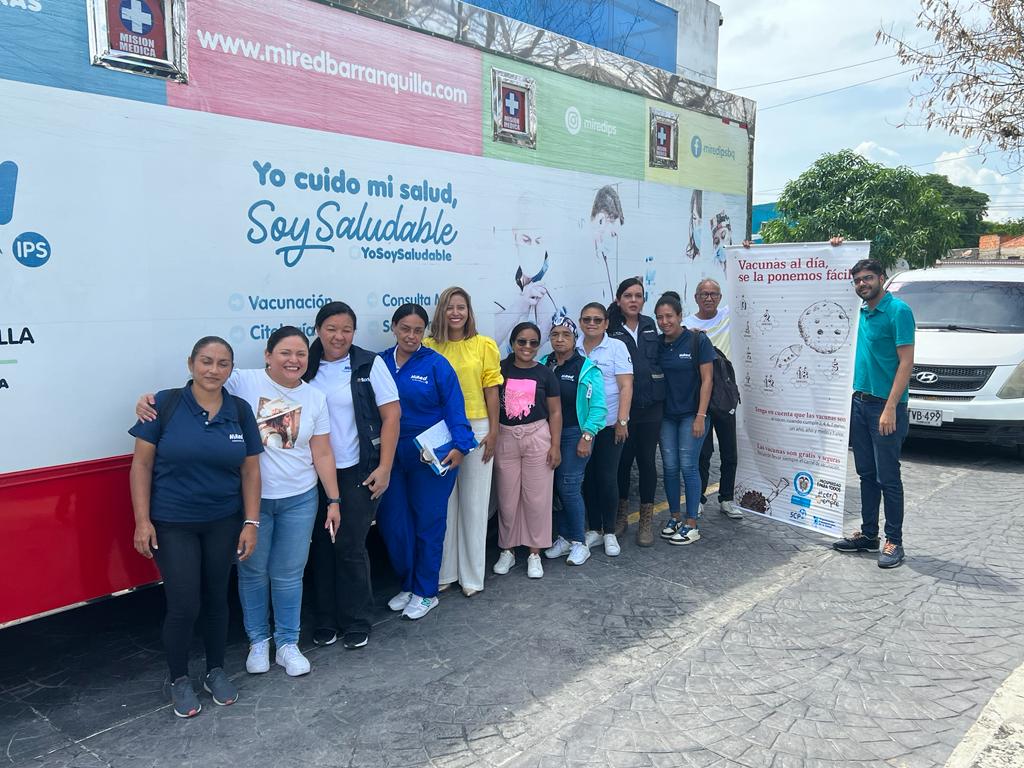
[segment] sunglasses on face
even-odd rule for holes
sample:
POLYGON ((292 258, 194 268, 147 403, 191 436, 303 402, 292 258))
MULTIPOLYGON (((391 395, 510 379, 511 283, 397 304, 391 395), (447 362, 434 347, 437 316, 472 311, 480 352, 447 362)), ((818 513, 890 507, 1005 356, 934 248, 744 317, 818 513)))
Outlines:
POLYGON ((525 347, 536 348, 540 346, 540 341, 536 339, 530 339, 518 338, 515 340, 515 344, 520 347, 525 347))
POLYGON ((596 325, 604 322, 604 318, 599 316, 590 316, 588 317, 581 317, 579 321, 583 324, 592 325, 596 325))

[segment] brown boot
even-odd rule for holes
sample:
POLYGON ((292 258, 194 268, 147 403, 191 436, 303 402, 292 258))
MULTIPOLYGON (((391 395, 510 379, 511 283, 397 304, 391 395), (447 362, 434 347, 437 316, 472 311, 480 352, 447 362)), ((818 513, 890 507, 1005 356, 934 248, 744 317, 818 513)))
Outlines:
POLYGON ((640 504, 639 521, 637 532, 637 545, 643 547, 651 547, 654 543, 653 524, 654 504, 640 504))
POLYGON ((629 504, 627 500, 620 499, 618 503, 618 509, 616 517, 614 531, 616 538, 621 538, 625 533, 628 527, 629 504))

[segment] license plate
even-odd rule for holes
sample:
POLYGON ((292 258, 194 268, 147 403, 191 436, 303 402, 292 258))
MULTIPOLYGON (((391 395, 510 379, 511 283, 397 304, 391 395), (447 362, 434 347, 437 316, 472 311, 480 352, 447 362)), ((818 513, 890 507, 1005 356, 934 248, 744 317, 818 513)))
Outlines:
POLYGON ((942 425, 943 421, 942 410, 938 409, 928 409, 910 408, 908 411, 909 423, 918 426, 927 426, 938 427, 942 425))

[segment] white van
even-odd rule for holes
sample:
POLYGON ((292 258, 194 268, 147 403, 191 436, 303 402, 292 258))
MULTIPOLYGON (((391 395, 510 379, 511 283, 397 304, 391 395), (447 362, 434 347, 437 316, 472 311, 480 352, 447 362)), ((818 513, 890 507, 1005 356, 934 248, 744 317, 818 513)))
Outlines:
POLYGON ((911 436, 952 439, 1012 446, 1024 454, 1024 264, 1017 262, 970 264, 960 263, 900 273, 892 278, 887 288, 912 308, 917 324, 914 367, 910 383, 909 411, 911 436))

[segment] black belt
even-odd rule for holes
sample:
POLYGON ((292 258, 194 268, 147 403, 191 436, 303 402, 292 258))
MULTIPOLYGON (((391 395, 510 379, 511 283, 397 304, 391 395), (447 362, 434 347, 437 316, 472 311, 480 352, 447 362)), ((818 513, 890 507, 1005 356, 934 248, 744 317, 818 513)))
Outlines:
POLYGON ((853 398, 863 401, 870 402, 886 403, 888 399, 877 397, 861 391, 855 391, 853 394, 853 398))

